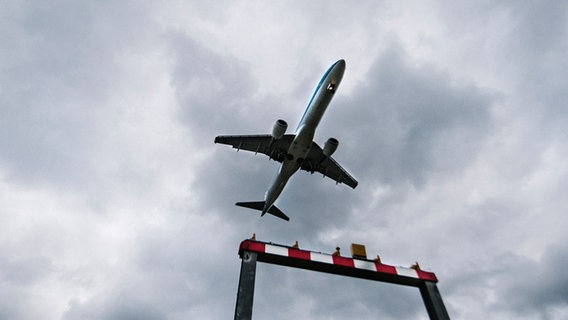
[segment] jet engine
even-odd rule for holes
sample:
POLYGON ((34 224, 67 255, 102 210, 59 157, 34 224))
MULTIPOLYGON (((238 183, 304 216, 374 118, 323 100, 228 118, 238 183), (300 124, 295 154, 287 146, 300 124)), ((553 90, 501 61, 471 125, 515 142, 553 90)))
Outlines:
POLYGON ((278 140, 278 139, 282 138, 285 133, 287 129, 287 122, 281 119, 280 119, 278 120, 277 120, 273 127, 272 132, 272 136, 274 140, 278 140))
POLYGON ((330 157, 336 150, 338 146, 339 143, 337 139, 333 138, 329 138, 324 144, 323 153, 326 157, 330 157))

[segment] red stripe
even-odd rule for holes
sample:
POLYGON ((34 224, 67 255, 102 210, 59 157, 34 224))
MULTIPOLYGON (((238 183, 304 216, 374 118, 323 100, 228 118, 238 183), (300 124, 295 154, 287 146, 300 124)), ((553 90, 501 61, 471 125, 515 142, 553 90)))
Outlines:
POLYGON ((417 274, 420 279, 436 282, 438 281, 438 280, 434 273, 424 271, 420 270, 417 270, 417 274))
POLYGON ((340 265, 348 267, 354 267, 354 263, 353 259, 339 256, 332 256, 333 262, 336 265, 340 265))
POLYGON ((379 263, 375 263, 377 270, 377 272, 392 274, 397 275, 396 268, 392 266, 388 265, 381 264, 379 263))
POLYGON ((306 251, 293 248, 289 248, 288 251, 288 256, 292 258, 296 258, 306 260, 310 260, 310 251, 306 251))
POLYGON ((241 244, 240 252, 241 251, 246 250, 251 251, 264 253, 265 251, 265 244, 260 242, 250 241, 243 241, 241 244))

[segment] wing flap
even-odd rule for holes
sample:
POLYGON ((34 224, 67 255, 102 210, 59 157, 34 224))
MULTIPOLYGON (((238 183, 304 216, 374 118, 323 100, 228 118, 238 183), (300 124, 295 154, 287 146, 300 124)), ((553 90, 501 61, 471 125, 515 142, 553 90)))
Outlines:
POLYGON ((272 136, 268 134, 263 135, 233 135, 217 136, 215 139, 215 143, 230 145, 238 151, 241 150, 264 154, 268 156, 272 159, 281 162, 284 160, 287 151, 294 137, 292 134, 285 135, 280 139, 274 140, 272 136))
POLYGON ((332 179, 338 183, 343 183, 355 189, 359 182, 355 179, 331 157, 324 156, 322 148, 317 143, 313 143, 308 156, 301 165, 301 169, 312 173, 317 172, 322 173, 323 175, 332 179))

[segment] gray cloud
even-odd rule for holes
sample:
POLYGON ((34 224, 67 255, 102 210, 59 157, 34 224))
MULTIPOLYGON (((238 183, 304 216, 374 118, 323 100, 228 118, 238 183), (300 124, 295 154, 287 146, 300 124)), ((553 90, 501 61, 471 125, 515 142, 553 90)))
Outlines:
MULTIPOLYGON (((262 240, 291 245, 297 239, 302 248, 330 253, 338 244, 347 256, 349 242, 367 243, 369 255, 380 254, 385 263, 408 265, 416 260, 437 273, 442 294, 452 318, 493 318, 561 319, 568 309, 562 266, 565 237, 566 144, 565 79, 565 5, 556 2, 481 4, 374 4, 326 6, 322 12, 317 4, 260 5, 225 3, 216 6, 125 3, 109 5, 60 1, 47 4, 10 3, 0 14, 2 39, 0 90, 0 255, 0 318, 137 319, 220 318, 232 317, 239 269, 237 243, 254 232, 262 240), (275 120, 283 117, 293 129, 324 69, 340 57, 347 60, 347 75, 315 135, 319 144, 332 135, 341 141, 335 158, 361 182, 355 190, 304 172, 297 173, 277 203, 292 218, 289 224, 233 205, 237 201, 260 200, 279 165, 265 158, 212 143, 215 135, 267 133, 275 120)), ((363 318, 427 318, 418 290, 259 265, 254 315, 258 318, 363 318)))
POLYGON ((419 289, 410 287, 403 287, 382 283, 329 275, 301 270, 284 269, 278 266, 259 264, 257 268, 257 280, 259 284, 270 284, 259 286, 255 290, 255 302, 253 315, 259 318, 287 319, 299 315, 306 318, 315 319, 343 319, 355 316, 361 318, 368 319, 380 317, 387 319, 397 319, 404 318, 427 319, 427 312, 421 301, 419 289))
POLYGON ((519 258, 511 265, 511 269, 504 278, 502 290, 498 291, 504 296, 510 297, 509 301, 515 305, 516 309, 519 314, 530 313, 543 319, 551 319, 556 318, 553 316, 555 308, 565 308, 568 304, 568 292, 567 287, 568 281, 568 277, 557 270, 561 270, 566 260, 566 247, 562 245, 555 245, 548 248, 541 260, 537 262, 533 260, 519 258))
POLYGON ((115 296, 109 296, 108 301, 102 302, 110 305, 97 305, 87 308, 77 303, 72 303, 64 318, 65 319, 136 319, 153 320, 166 319, 166 317, 155 309, 148 301, 138 301, 129 297, 115 296))
POLYGON ((109 172, 101 164, 120 167, 120 159, 108 157, 107 150, 121 148, 120 142, 116 144, 116 136, 123 124, 125 114, 130 106, 126 106, 117 101, 127 88, 131 77, 122 56, 133 53, 140 43, 124 41, 134 36, 141 38, 134 30, 142 25, 142 19, 135 19, 122 22, 117 11, 129 10, 132 15, 139 10, 92 4, 78 4, 65 1, 29 6, 24 3, 11 9, 5 18, 13 24, 6 34, 5 53, 10 58, 3 60, 3 68, 6 72, 2 80, 2 91, 0 115, 1 139, 0 157, 10 179, 31 183, 57 185, 64 190, 68 187, 82 189, 96 199, 100 199, 101 190, 100 185, 112 183, 106 179, 109 172))
POLYGON ((243 63, 237 60, 225 57, 205 48, 200 44, 191 38, 179 33, 172 32, 169 37, 174 60, 171 84, 176 90, 176 92, 180 107, 180 116, 185 125, 200 137, 205 133, 213 132, 217 130, 226 129, 226 123, 230 122, 237 129, 248 128, 256 119, 254 110, 260 110, 258 103, 250 100, 254 90, 254 84, 250 72, 243 63))
POLYGON ((453 84, 451 77, 431 67, 414 68, 407 65, 404 54, 398 50, 386 53, 379 57, 367 76, 368 80, 364 83, 354 96, 337 108, 337 114, 331 116, 334 120, 349 119, 342 125, 350 129, 347 143, 350 152, 365 152, 365 157, 354 157, 361 176, 366 178, 368 184, 377 181, 390 184, 409 183, 419 187, 427 182, 432 174, 443 172, 449 174, 461 169, 473 160, 477 150, 491 130, 491 120, 490 116, 491 100, 490 95, 473 86, 458 86, 453 84), (352 141, 367 141, 364 151, 357 150, 352 141))

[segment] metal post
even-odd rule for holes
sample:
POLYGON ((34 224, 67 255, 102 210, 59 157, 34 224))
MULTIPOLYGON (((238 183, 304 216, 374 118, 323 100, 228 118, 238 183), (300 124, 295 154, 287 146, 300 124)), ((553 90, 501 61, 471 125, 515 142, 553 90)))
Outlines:
POLYGON ((450 318, 445 307, 440 293, 435 283, 436 282, 432 282, 426 281, 421 285, 419 286, 422 297, 429 315, 430 319, 437 320, 449 320, 450 318))
POLYGON ((257 257, 257 253, 255 252, 244 251, 241 255, 242 259, 239 283, 237 297, 234 320, 249 320, 252 318, 255 278, 257 257))

